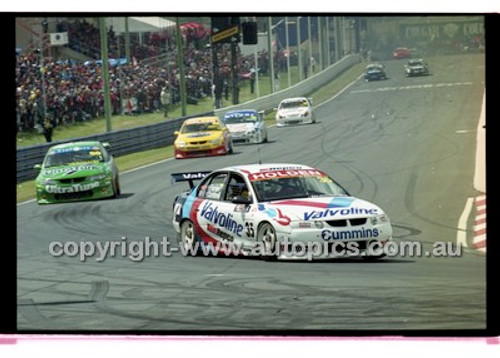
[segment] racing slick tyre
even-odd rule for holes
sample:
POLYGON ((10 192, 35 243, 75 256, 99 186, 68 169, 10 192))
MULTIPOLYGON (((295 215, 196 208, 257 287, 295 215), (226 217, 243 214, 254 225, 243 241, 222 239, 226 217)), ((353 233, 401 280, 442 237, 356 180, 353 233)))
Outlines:
POLYGON ((276 232, 274 228, 270 223, 264 222, 259 227, 257 233, 257 241, 262 243, 263 249, 262 258, 267 261, 275 260, 277 257, 276 249, 277 237, 276 232))
MULTIPOLYGON (((376 247, 375 246, 371 246, 373 247, 369 250, 363 253, 362 259, 366 261, 373 261, 377 260, 386 256, 386 253, 382 252, 378 252, 370 251, 372 250, 376 247)), ((372 245, 373 243, 377 244, 376 242, 372 241, 371 241, 369 245, 372 245)), ((381 247, 380 245, 379 248, 381 247)))
POLYGON ((226 154, 232 154, 234 153, 232 140, 231 139, 228 143, 228 146, 226 150, 226 154))
POLYGON ((121 194, 121 190, 120 186, 119 177, 117 176, 114 181, 113 184, 113 198, 117 198, 121 194))
POLYGON ((382 258, 386 256, 386 254, 382 254, 380 255, 373 255, 363 256, 362 259, 370 262, 375 261, 382 258))
POLYGON ((182 247, 180 251, 189 256, 198 256, 198 248, 196 244, 197 240, 196 239, 196 235, 194 225, 190 220, 185 220, 181 225, 180 236, 178 245, 182 247))
POLYGON ((262 130, 258 130, 257 134, 257 138, 256 143, 258 143, 259 144, 264 142, 265 140, 263 133, 263 131, 262 130))

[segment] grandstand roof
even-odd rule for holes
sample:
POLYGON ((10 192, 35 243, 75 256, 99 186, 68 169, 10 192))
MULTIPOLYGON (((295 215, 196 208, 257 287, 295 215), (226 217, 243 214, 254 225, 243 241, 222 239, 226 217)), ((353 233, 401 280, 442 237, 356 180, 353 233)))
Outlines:
MULTIPOLYGON (((157 32, 175 26, 175 22, 161 17, 128 17, 128 24, 129 32, 133 33, 136 32, 157 32)), ((125 17, 111 17, 106 19, 107 26, 113 26, 113 30, 116 34, 125 32, 125 17)))

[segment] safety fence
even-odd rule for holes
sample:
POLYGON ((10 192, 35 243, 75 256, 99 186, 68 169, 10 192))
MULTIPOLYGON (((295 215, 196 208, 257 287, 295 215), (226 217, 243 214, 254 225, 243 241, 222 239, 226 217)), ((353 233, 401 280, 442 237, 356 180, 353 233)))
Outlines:
MULTIPOLYGON (((76 138, 71 141, 96 140, 111 144, 110 153, 116 157, 128 154, 167 146, 174 143, 174 132, 179 129, 183 121, 188 118, 213 115, 222 116, 228 111, 247 108, 268 111, 276 107, 282 99, 292 97, 308 95, 332 81, 343 72, 361 61, 361 57, 357 55, 349 55, 318 73, 293 86, 242 104, 232 106, 205 113, 200 113, 193 115, 163 122, 129 129, 116 130, 105 133, 76 138)), ((38 173, 34 166, 41 163, 49 147, 53 145, 68 142, 67 140, 31 146, 18 149, 16 154, 17 164, 17 182, 34 179, 38 173)))

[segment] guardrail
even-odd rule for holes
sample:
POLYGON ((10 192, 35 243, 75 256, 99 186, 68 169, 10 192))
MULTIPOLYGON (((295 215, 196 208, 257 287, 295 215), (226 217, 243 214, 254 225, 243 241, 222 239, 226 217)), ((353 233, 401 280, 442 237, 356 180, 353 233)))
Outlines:
MULTIPOLYGON (((322 71, 289 88, 259 98, 245 103, 224 108, 214 111, 198 114, 158 123, 135 128, 112 131, 111 132, 76 138, 72 139, 76 141, 85 140, 97 140, 110 143, 110 151, 112 155, 118 156, 166 146, 173 144, 174 140, 173 132, 179 129, 183 121, 188 118, 211 115, 223 116, 227 111, 247 108, 268 111, 276 107, 281 100, 288 97, 307 96, 333 80, 346 70, 356 64, 361 62, 361 57, 357 55, 349 55, 322 71)), ((17 160, 17 183, 35 178, 38 173, 33 166, 42 162, 45 155, 50 146, 69 141, 57 141, 18 149, 16 154, 17 160)))
POLYGON ((286 98, 303 96, 307 96, 332 81, 347 69, 363 61, 359 55, 349 55, 316 74, 290 87, 245 103, 223 108, 221 109, 215 110, 215 114, 220 117, 224 115, 227 111, 242 109, 254 109, 267 111, 277 107, 280 101, 286 98))
MULTIPOLYGON (((114 156, 119 156, 141 151, 163 147, 173 144, 174 138, 173 132, 178 130, 185 119, 200 116, 214 115, 213 111, 153 124, 129 129, 117 130, 105 133, 76 138, 72 139, 75 141, 86 140, 96 140, 110 143, 111 147, 109 151, 114 156)), ((28 180, 34 179, 38 174, 38 170, 34 169, 34 164, 41 164, 47 151, 52 145, 69 142, 67 141, 59 141, 21 148, 17 150, 17 183, 28 180)))

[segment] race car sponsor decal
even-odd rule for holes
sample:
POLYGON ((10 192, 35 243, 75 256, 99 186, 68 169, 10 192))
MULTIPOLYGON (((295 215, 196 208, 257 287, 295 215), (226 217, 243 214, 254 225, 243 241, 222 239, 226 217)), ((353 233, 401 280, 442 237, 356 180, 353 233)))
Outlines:
POLYGON ((195 133, 187 135, 185 136, 188 138, 197 138, 212 135, 209 133, 202 132, 200 133, 195 133))
POLYGON ((303 200, 285 200, 276 202, 277 205, 282 205, 303 206, 322 208, 345 208, 350 206, 355 199, 350 197, 334 197, 329 203, 325 203, 313 201, 303 200))
POLYGON ((336 209, 328 209, 320 211, 315 210, 307 212, 304 212, 304 220, 316 219, 320 219, 324 218, 337 216, 356 215, 362 214, 363 215, 368 215, 372 216, 378 214, 378 210, 375 208, 362 208, 350 207, 352 208, 336 209))
POLYGON ((326 241, 333 240, 357 239, 368 238, 377 238, 380 234, 379 230, 375 228, 369 229, 362 228, 357 230, 343 231, 334 231, 326 229, 322 230, 321 235, 322 239, 326 241))
MULTIPOLYGON (((186 201, 187 207, 189 214, 188 216, 193 223, 196 234, 197 237, 207 244, 210 243, 217 243, 217 240, 216 240, 205 233, 198 220, 197 215, 199 208, 203 201, 203 200, 190 195, 186 201)), ((183 214, 185 213, 183 207, 183 214)))
POLYGON ((259 204, 258 206, 258 210, 265 213, 266 215, 274 220, 279 224, 285 226, 289 225, 291 221, 291 219, 287 216, 282 214, 281 210, 277 208, 267 207, 263 204, 259 204))
POLYGON ((43 173, 46 175, 65 174, 71 173, 79 171, 87 171, 96 170, 100 169, 100 167, 95 165, 82 165, 80 166, 74 166, 58 168, 50 169, 45 169, 43 173))
POLYGON ((248 117, 255 116, 257 112, 253 111, 237 111, 239 112, 234 112, 225 114, 224 117, 225 118, 235 118, 248 117))
POLYGON ((253 173, 249 175, 249 180, 253 181, 264 180, 279 178, 299 177, 308 176, 325 176, 324 172, 314 169, 300 169, 296 170, 282 170, 268 171, 253 173))
POLYGON ((99 150, 99 147, 97 146, 74 146, 76 147, 61 148, 57 148, 52 150, 53 153, 65 153, 79 151, 99 150))
POLYGON ((94 183, 82 184, 77 184, 70 187, 60 187, 56 185, 47 185, 45 188, 46 192, 49 193, 54 194, 73 193, 90 190, 99 187, 99 182, 92 182, 94 183))
POLYGON ((224 213, 220 212, 217 206, 213 205, 210 201, 206 201, 201 210, 200 214, 203 218, 217 226, 217 227, 225 229, 240 237, 244 228, 241 224, 234 220, 232 213, 224 213))
POLYGON ((222 239, 222 240, 227 241, 233 242, 234 241, 234 237, 218 228, 210 224, 207 224, 207 231, 208 231, 214 234, 222 239))

